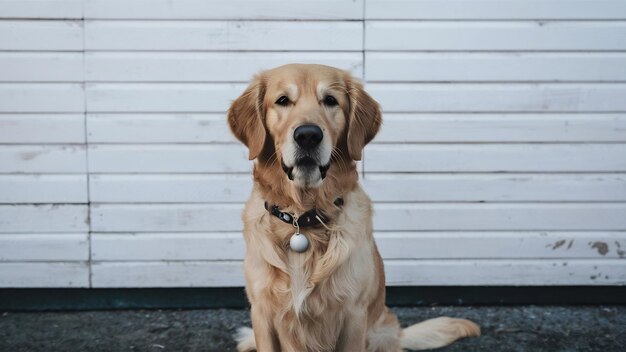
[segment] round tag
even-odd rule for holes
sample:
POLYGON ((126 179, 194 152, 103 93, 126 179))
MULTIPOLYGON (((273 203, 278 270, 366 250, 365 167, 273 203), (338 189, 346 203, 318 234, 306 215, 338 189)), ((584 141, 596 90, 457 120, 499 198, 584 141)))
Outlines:
POLYGON ((307 237, 303 234, 299 233, 295 233, 290 239, 289 245, 290 244, 291 249, 297 252, 303 252, 307 250, 309 245, 309 242, 307 237))

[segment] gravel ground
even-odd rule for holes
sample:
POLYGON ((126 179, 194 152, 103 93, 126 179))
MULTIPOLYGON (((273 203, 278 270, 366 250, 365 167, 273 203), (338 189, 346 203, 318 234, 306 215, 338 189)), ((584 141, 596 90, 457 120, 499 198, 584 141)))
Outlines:
MULTIPOLYGON (((212 310, 151 310, 19 313, 13 312, 0 314, 0 351, 153 351, 234 351, 234 343, 231 336, 237 327, 250 324, 248 310, 216 309, 212 310)), ((404 326, 429 318, 444 315, 469 318, 482 325, 483 337, 461 341, 440 351, 452 352, 483 351, 529 351, 533 352, 550 351, 626 351, 626 306, 554 307, 521 306, 517 307, 433 307, 393 308, 404 326)))

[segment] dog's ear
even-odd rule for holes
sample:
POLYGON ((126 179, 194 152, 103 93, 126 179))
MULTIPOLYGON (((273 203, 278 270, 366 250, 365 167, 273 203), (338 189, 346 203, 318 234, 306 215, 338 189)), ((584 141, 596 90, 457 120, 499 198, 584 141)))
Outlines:
POLYGON ((362 84, 348 74, 346 76, 346 86, 349 98, 350 105, 348 119, 348 125, 347 142, 349 155, 354 160, 361 160, 363 148, 375 137, 382 123, 382 113, 379 105, 363 88, 362 84))
POLYGON ((261 76, 256 76, 243 94, 234 101, 228 111, 228 121, 232 132, 240 141, 248 147, 249 151, 249 159, 253 161, 261 152, 265 143, 266 132, 263 120, 265 114, 263 101, 265 93, 265 85, 261 76))

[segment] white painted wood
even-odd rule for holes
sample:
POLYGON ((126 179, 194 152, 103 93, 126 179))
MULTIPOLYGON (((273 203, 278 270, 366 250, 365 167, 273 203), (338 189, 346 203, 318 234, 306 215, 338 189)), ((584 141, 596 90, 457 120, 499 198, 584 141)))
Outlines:
POLYGON ((193 232, 240 231, 242 228, 241 213, 243 209, 243 204, 191 204, 183 203, 181 204, 94 204, 90 207, 91 215, 91 230, 95 232, 193 232))
POLYGON ((69 235, 61 234, 2 234, 0 237, 0 262, 37 261, 85 261, 89 260, 89 240, 87 234, 73 234, 69 235))
POLYGON ((396 203, 394 204, 377 204, 375 208, 374 227, 377 231, 505 231, 513 230, 528 231, 544 230, 584 231, 616 231, 626 229, 626 203, 548 203, 544 204, 528 203, 485 204, 476 203, 396 203))
POLYGON ((626 258, 626 234, 622 232, 378 232, 375 237, 381 255, 386 259, 555 259, 559 258, 580 259, 626 258))
POLYGON ((320 52, 168 52, 90 52, 85 55, 86 75, 88 81, 157 82, 248 82, 253 75, 263 70, 295 62, 300 63, 323 64, 340 68, 351 71, 354 76, 361 77, 363 68, 363 57, 361 52, 340 52, 336 53, 320 52))
MULTIPOLYGON (((529 259, 556 258, 585 259, 624 258, 626 254, 626 234, 622 232, 380 232, 375 234, 377 245, 384 259, 529 259)), ((242 234, 238 233, 92 233, 91 258, 97 261, 153 261, 242 260, 246 251, 242 234)))
POLYGON ((363 18, 363 0, 317 0, 295 1, 275 0, 265 1, 243 0, 227 1, 211 0, 85 0, 85 17, 91 19, 210 19, 326 19, 330 20, 345 19, 355 20, 363 18))
POLYGON ((626 171, 626 144, 465 144, 399 144, 397 145, 372 145, 367 147, 365 157, 367 161, 364 165, 365 172, 607 172, 626 171))
POLYGON ((57 143, 85 143, 85 117, 81 114, 0 114, 0 143, 32 144, 39 143, 44 143, 48 144, 57 143))
MULTIPOLYGON (((379 101, 386 112, 408 112, 412 111, 425 112, 611 112, 626 111, 626 100, 620 98, 626 94, 626 84, 455 84, 401 84, 373 83, 368 85, 369 92, 379 101)), ((232 101, 244 91, 246 85, 238 83, 154 83, 101 83, 87 85, 86 92, 87 111, 95 112, 225 112, 232 101)), ((0 94, 4 93, 0 85, 0 94)), ((6 97, 8 103, 11 96, 6 97)))
POLYGON ((40 113, 73 112, 84 112, 84 93, 81 84, 65 84, 49 83, 45 84, 25 83, 0 83, 0 113, 9 112, 36 112, 40 113))
MULTIPOLYGON (((626 176, 622 174, 516 174, 512 175, 474 174, 427 174, 423 175, 407 174, 367 174, 361 181, 366 191, 375 202, 574 202, 597 201, 626 201, 626 176)), ((118 175, 96 174, 90 176, 90 198, 92 202, 105 203, 212 203, 245 202, 249 196, 253 178, 249 175, 202 175, 194 174, 166 175, 128 174, 118 175)))
POLYGON ((86 170, 86 154, 85 147, 81 145, 64 145, 60 146, 44 145, 5 145, 0 148, 0 173, 84 173, 86 170))
POLYGON ((367 0, 365 19, 442 20, 470 19, 475 20, 492 20, 496 19, 507 20, 534 19, 567 19, 571 20, 590 19, 626 19, 626 3, 621 0, 539 0, 535 1, 523 0, 449 0, 445 1, 437 0, 367 0))
POLYGON ((504 52, 494 53, 467 53, 437 52, 433 53, 397 52, 367 52, 366 56, 367 70, 367 78, 369 82, 382 81, 402 81, 449 82, 482 81, 496 82, 515 81, 519 82, 536 81, 544 82, 549 81, 626 81, 626 53, 578 53, 508 53, 504 52))
MULTIPOLYGON (((626 263, 621 260, 391 260, 385 262, 386 280, 388 286, 404 286, 465 285, 470 286, 489 285, 618 285, 626 283, 626 263)), ((92 267, 92 277, 93 287, 237 287, 244 284, 242 263, 238 261, 186 261, 182 262, 127 262, 107 263, 95 262, 92 267)))
POLYGON ((459 285, 464 286, 525 285, 529 286, 552 285, 622 285, 626 283, 626 262, 622 260, 601 260, 479 260, 473 261, 461 260, 389 261, 385 263, 386 280, 387 286, 452 286, 459 285))
POLYGON ((83 58, 81 53, 55 52, 56 53, 42 52, 0 52, 0 80, 4 82, 81 82, 83 79, 83 58))
POLYGON ((626 49, 626 22, 616 21, 556 21, 552 22, 538 21, 366 21, 365 50, 386 50, 409 51, 413 50, 444 51, 468 51, 517 50, 540 51, 547 50, 556 51, 590 50, 597 51, 626 49))
POLYGON ((365 190, 374 202, 596 202, 626 202, 626 174, 464 174, 376 174, 368 173, 361 181, 365 190))
POLYGON ((383 118, 383 126, 373 142, 378 143, 447 142, 452 143, 467 142, 626 142, 626 114, 622 113, 602 114, 593 113, 577 114, 536 114, 528 113, 504 114, 500 113, 490 114, 465 114, 461 113, 453 114, 406 114, 386 113, 383 118))
POLYGON ((82 0, 0 0, 0 18, 44 18, 55 19, 59 18, 66 19, 80 19, 82 16, 82 0))
POLYGON ((230 174, 214 175, 187 174, 173 175, 126 175, 92 174, 89 178, 89 183, 90 201, 100 203, 227 203, 231 202, 242 203, 248 199, 252 188, 252 175, 234 175, 230 174))
POLYGON ((89 268, 86 262, 64 262, 42 263, 25 262, 23 263, 0 263, 0 287, 7 288, 57 288, 66 287, 68 288, 89 287, 89 268))
POLYGON ((238 84, 216 83, 212 84, 190 83, 183 84, 169 83, 144 84, 140 83, 100 83, 86 85, 86 104, 88 112, 217 112, 224 113, 230 105, 246 88, 247 84, 238 84))
POLYGON ((268 51, 272 50, 299 51, 359 51, 363 49, 362 24, 358 22, 315 21, 278 22, 272 21, 98 21, 90 20, 85 22, 86 50, 126 50, 130 51, 147 50, 223 50, 268 51))
POLYGON ((127 234, 92 233, 91 256, 93 261, 165 261, 214 260, 242 260, 245 252, 244 242, 241 233, 167 233, 127 234))
POLYGON ((0 233, 84 233, 88 231, 88 213, 86 205, 48 204, 43 204, 39 205, 0 205, 0 233))
POLYGON ((25 50, 48 51, 79 51, 83 49, 83 34, 82 21, 17 21, 5 20, 0 22, 0 50, 25 50))
MULTIPOLYGON (((525 204, 437 203, 396 203, 392 204, 377 204, 375 208, 374 226, 377 231, 511 231, 561 230, 568 231, 580 230, 591 231, 614 231, 626 229, 625 205, 621 203, 525 204)), ((242 227, 240 216, 243 205, 235 204, 105 204, 91 206, 92 231, 99 232, 191 232, 240 231, 242 227)))
POLYGON ((83 174, 69 175, 39 175, 0 175, 0 203, 88 203, 87 190, 87 175, 83 174))
POLYGON ((172 114, 162 114, 87 114, 87 120, 88 136, 90 143, 238 143, 228 127, 226 113, 210 114, 190 114, 186 113, 172 114))
POLYGON ((96 288, 115 287, 243 287, 242 261, 222 261, 200 262, 193 261, 173 262, 160 262, 92 262, 92 287, 96 288))
POLYGON ((613 83, 609 84, 470 84, 400 84, 372 83, 367 86, 369 93, 378 100, 386 112, 547 112, 615 112, 626 111, 626 99, 621 98, 626 95, 626 84, 613 83))
POLYGON ((248 152, 244 146, 236 145, 89 145, 89 169, 91 173, 217 173, 250 172, 253 163, 248 160, 248 152))

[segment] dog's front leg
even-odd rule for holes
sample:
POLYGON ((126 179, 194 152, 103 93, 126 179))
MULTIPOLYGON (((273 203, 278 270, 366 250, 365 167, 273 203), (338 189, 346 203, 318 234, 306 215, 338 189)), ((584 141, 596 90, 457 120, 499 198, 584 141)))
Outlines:
POLYGON ((280 352, 279 345, 277 339, 276 332, 271 322, 270 315, 260 307, 254 304, 251 307, 251 317, 256 344, 257 352, 280 352))
POLYGON ((346 317, 338 342, 337 347, 335 351, 339 352, 366 351, 367 326, 367 318, 365 313, 355 312, 346 317))

